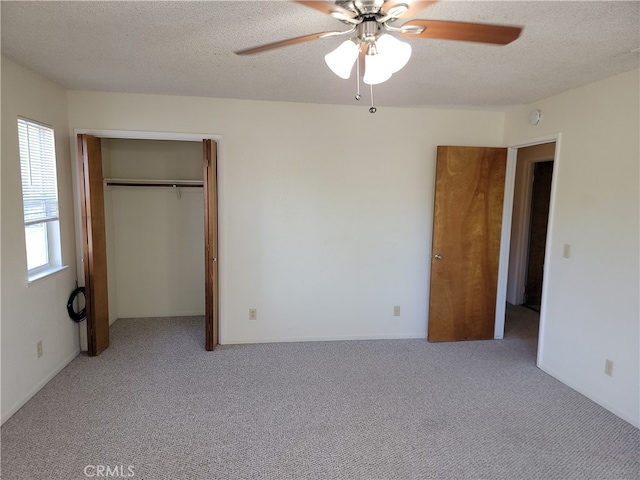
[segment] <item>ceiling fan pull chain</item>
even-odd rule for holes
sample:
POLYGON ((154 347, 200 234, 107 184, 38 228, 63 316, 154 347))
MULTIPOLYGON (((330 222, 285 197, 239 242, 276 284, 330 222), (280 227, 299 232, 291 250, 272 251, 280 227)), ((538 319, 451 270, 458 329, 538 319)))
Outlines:
POLYGON ((371 102, 371 106, 369 109, 369 113, 373 114, 376 113, 377 109, 374 105, 373 86, 373 84, 370 84, 370 90, 371 102))
POLYGON ((360 93, 360 57, 359 55, 356 61, 356 76, 357 92, 355 96, 355 100, 360 101, 362 97, 360 93))

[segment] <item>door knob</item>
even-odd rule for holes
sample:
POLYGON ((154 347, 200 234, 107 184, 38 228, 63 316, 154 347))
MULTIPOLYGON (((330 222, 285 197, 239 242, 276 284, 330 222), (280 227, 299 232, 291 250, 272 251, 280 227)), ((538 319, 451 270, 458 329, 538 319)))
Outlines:
POLYGON ((442 254, 438 253, 437 252, 434 256, 434 259, 437 260, 442 260, 443 258, 442 254))

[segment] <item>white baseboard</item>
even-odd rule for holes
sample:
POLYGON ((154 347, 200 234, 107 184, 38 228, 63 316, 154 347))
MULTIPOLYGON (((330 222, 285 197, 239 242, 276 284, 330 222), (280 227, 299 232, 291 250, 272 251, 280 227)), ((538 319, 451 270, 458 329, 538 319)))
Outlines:
POLYGON ((341 341, 358 340, 381 340, 404 339, 417 339, 427 338, 420 335, 403 334, 399 335, 395 334, 387 335, 347 335, 331 336, 309 337, 298 337, 246 338, 240 339, 226 338, 219 343, 226 345, 239 344, 274 343, 301 342, 341 341))
POLYGON ((1 424, 3 424, 10 418, 32 398, 50 381, 61 371, 75 358, 81 353, 79 347, 74 353, 61 362, 58 366, 41 381, 21 400, 2 416, 1 420, 1 424))
POLYGON ((611 405, 606 401, 600 398, 600 396, 593 392, 586 389, 553 370, 543 365, 539 364, 538 366, 541 370, 550 375, 574 390, 616 415, 636 428, 640 428, 640 422, 638 418, 635 418, 611 405))
POLYGON ((124 313, 120 312, 118 319, 131 318, 141 318, 164 317, 171 317, 194 316, 204 316, 204 311, 190 311, 186 312, 154 312, 136 313, 126 312, 124 313))

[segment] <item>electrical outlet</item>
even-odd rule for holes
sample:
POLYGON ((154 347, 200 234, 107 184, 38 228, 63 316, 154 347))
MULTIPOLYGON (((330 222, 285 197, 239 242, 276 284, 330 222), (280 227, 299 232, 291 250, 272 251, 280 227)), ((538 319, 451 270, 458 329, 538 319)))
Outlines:
POLYGON ((613 368, 614 364, 612 360, 606 359, 605 364, 605 369, 604 373, 609 376, 613 376, 613 368))
POLYGON ((398 317, 400 316, 400 306, 394 306, 393 312, 393 316, 398 317))
POLYGON ((249 309, 249 320, 257 320, 257 309, 253 308, 251 309, 249 309))
POLYGON ((42 357, 43 353, 42 342, 41 340, 37 342, 37 356, 38 358, 42 357))
POLYGON ((570 258, 570 245, 568 244, 564 244, 563 251, 563 257, 566 258, 570 258))

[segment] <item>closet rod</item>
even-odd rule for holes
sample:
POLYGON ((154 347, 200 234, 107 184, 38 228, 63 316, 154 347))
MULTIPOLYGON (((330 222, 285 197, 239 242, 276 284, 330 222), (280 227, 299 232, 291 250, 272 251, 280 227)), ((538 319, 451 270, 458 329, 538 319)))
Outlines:
POLYGON ((153 187, 177 187, 182 188, 187 187, 203 187, 203 181, 199 180, 164 180, 120 179, 115 179, 105 178, 104 183, 109 186, 130 186, 153 187))

